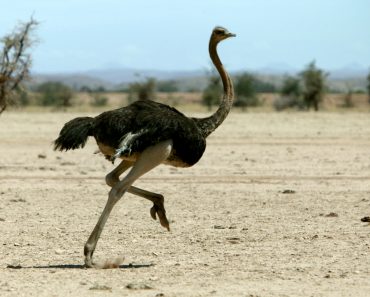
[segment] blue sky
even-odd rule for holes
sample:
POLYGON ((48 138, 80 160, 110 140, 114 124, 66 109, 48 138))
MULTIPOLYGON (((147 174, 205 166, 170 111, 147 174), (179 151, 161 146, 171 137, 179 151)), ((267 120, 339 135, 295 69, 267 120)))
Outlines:
POLYGON ((0 37, 9 33, 20 20, 28 20, 31 15, 41 23, 37 31, 39 43, 34 49, 33 72, 73 72, 107 68, 118 68, 122 67, 140 69, 181 70, 195 70, 208 68, 210 64, 207 50, 209 35, 215 25, 222 25, 237 34, 237 38, 225 41, 220 47, 219 52, 224 63, 230 70, 257 69, 273 65, 279 65, 300 69, 314 59, 321 68, 328 69, 335 69, 354 64, 366 68, 370 67, 370 0, 364 0, 217 0, 189 0, 185 1, 161 0, 17 0, 8 1, 1 0, 0 37))

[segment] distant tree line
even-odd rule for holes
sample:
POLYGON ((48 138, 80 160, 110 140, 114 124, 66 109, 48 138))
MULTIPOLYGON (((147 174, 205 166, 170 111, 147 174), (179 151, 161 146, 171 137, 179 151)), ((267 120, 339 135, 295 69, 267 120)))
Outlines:
MULTIPOLYGON (((316 66, 315 62, 310 62, 306 68, 295 76, 287 76, 284 78, 280 88, 270 83, 263 81, 253 74, 246 72, 236 76, 233 79, 236 97, 235 106, 244 108, 258 106, 263 103, 259 98, 258 93, 280 93, 279 97, 272 103, 277 111, 289 108, 295 108, 303 110, 308 110, 312 108, 317 111, 326 91, 325 81, 328 74, 316 66)), ((41 84, 34 88, 34 95, 36 103, 43 106, 68 107, 72 105, 72 99, 74 95, 73 89, 59 82, 50 81, 41 84)), ((157 92, 175 92, 178 90, 176 86, 176 81, 169 81, 159 82, 152 78, 148 78, 140 82, 131 83, 122 91, 128 93, 128 103, 138 100, 157 100, 157 92)), ((208 79, 208 83, 202 94, 202 102, 210 109, 219 103, 222 92, 221 82, 219 76, 211 75, 208 79)), ((103 106, 107 105, 108 99, 105 94, 106 90, 102 88, 91 89, 87 87, 82 87, 80 91, 87 92, 91 98, 90 105, 95 106, 103 106)), ((353 107, 352 97, 353 91, 349 88, 343 98, 343 107, 353 107)), ((29 103, 26 91, 19 95, 21 105, 29 103)), ((367 87, 369 94, 369 104, 370 102, 370 72, 367 78, 367 87)), ((172 100, 172 105, 176 101, 172 100)))
MULTIPOLYGON (((75 92, 72 88, 60 82, 54 81, 47 81, 37 86, 34 90, 36 94, 36 98, 35 103, 42 106, 49 106, 59 108, 64 108, 69 107, 73 105, 73 99, 75 92)), ((106 89, 99 87, 93 90, 89 88, 84 88, 80 90, 87 93, 88 93, 91 99, 90 104, 92 106, 99 107, 107 105, 108 101, 108 97, 105 95, 106 89)))

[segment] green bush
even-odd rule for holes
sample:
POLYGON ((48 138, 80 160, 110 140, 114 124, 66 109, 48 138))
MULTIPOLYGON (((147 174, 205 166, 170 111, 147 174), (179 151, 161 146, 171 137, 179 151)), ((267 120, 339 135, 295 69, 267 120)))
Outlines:
POLYGON ((39 103, 43 106, 49 106, 66 107, 71 106, 71 101, 73 94, 72 89, 65 85, 59 82, 46 82, 38 86, 37 90, 40 94, 39 103))
POLYGON ((99 107, 106 106, 108 102, 108 98, 106 96, 102 96, 99 94, 94 94, 92 98, 91 105, 97 107, 99 107))
POLYGON ((169 80, 167 81, 161 81, 157 82, 157 88, 158 92, 165 92, 167 93, 176 92, 178 91, 177 82, 173 80, 169 80))
POLYGON ((242 107, 243 109, 247 107, 252 107, 260 105, 259 98, 258 100, 256 89, 257 80, 254 75, 253 75, 249 73, 243 73, 236 78, 235 89, 236 99, 234 103, 235 106, 242 107))
POLYGON ((28 106, 30 104, 30 100, 28 92, 25 90, 20 90, 18 93, 19 98, 19 102, 21 106, 28 106))
POLYGON ((273 105, 276 110, 280 111, 287 108, 296 108, 303 109, 303 102, 302 91, 299 78, 294 77, 290 76, 286 76, 284 80, 280 92, 280 97, 273 102, 273 105))
POLYGON ((237 97, 234 103, 234 106, 239 107, 240 107, 244 110, 248 107, 255 107, 261 105, 261 103, 258 97, 256 95, 252 97, 238 96, 237 97))
POLYGON ((138 82, 130 84, 128 90, 128 101, 129 103, 133 102, 137 100, 155 100, 156 96, 156 80, 153 78, 147 78, 146 81, 142 82, 143 83, 138 82))
POLYGON ((370 103, 370 72, 367 77, 367 85, 368 99, 369 105, 370 103))
POLYGON ((220 79, 218 76, 213 76, 213 75, 209 77, 208 85, 207 86, 204 90, 202 96, 202 103, 207 106, 210 111, 213 105, 217 105, 220 101, 221 94, 220 79))

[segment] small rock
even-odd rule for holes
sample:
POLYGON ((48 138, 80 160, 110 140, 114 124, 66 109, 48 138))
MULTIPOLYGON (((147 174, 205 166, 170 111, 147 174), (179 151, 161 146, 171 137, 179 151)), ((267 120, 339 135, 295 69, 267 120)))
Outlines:
POLYGON ((225 239, 230 240, 240 240, 238 241, 242 240, 238 237, 228 237, 225 239))
POLYGON ((64 254, 64 251, 60 249, 56 249, 55 252, 55 254, 59 255, 64 254))
POLYGON ((20 199, 11 199, 10 202, 26 202, 26 200, 22 198, 18 198, 20 199))
POLYGON ((66 162, 63 162, 59 165, 63 166, 76 165, 76 163, 68 161, 64 161, 66 162))
POLYGON ((152 287, 144 283, 128 283, 130 284, 126 285, 126 288, 132 290, 144 290, 153 289, 152 287))
POLYGON ((89 288, 89 290, 98 290, 107 291, 111 291, 112 289, 113 288, 103 285, 99 285, 97 284, 89 288))
POLYGON ((236 237, 230 237, 226 238, 229 243, 234 244, 239 244, 241 240, 240 238, 236 237))
POLYGON ((0 222, 4 222, 5 220, 6 219, 0 218, 0 222))
POLYGON ((38 158, 42 159, 46 159, 47 156, 44 154, 38 154, 38 158))
POLYGON ((16 246, 20 246, 20 244, 19 243, 15 243, 12 245, 16 246))
POLYGON ((338 217, 338 214, 333 212, 328 213, 330 214, 325 215, 325 217, 338 217))
POLYGON ((219 225, 214 225, 213 228, 216 229, 226 229, 226 227, 219 225))
POLYGON ((233 240, 229 240, 228 242, 232 244, 238 244, 241 242, 233 240))
POLYGON ((370 216, 366 216, 360 219, 362 220, 360 221, 365 222, 370 222, 370 216))
POLYGON ((297 193, 293 190, 290 189, 286 189, 281 192, 284 194, 292 194, 297 193))

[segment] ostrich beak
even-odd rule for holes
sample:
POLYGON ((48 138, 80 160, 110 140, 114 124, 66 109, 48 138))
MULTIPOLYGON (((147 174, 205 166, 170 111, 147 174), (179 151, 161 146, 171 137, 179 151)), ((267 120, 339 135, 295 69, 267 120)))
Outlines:
POLYGON ((236 34, 228 32, 227 35, 227 37, 236 37, 236 34))

